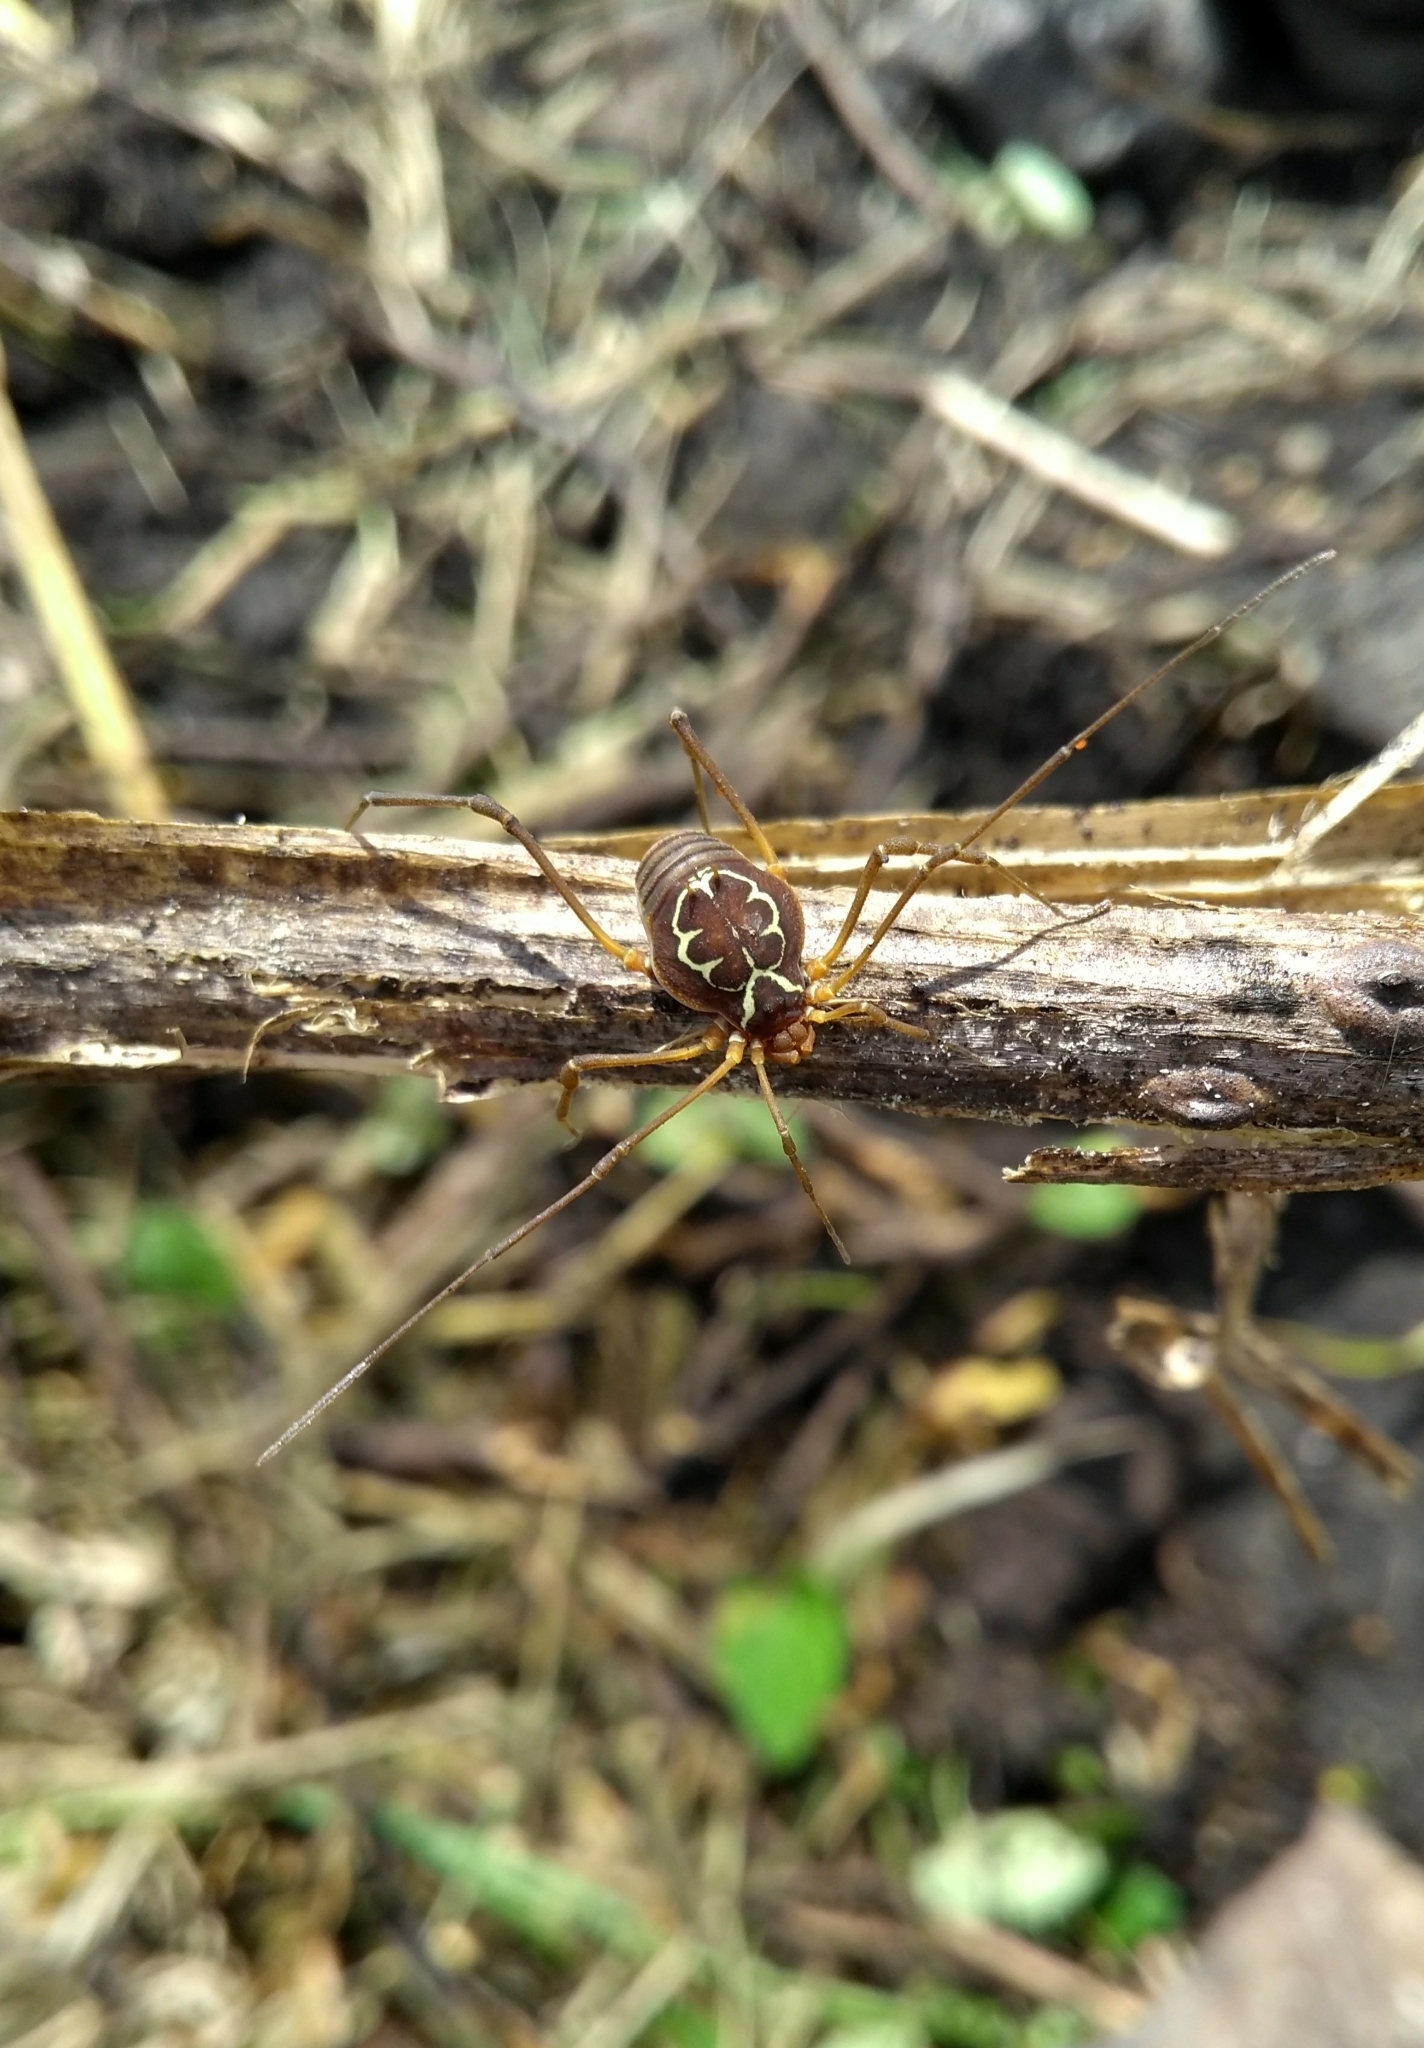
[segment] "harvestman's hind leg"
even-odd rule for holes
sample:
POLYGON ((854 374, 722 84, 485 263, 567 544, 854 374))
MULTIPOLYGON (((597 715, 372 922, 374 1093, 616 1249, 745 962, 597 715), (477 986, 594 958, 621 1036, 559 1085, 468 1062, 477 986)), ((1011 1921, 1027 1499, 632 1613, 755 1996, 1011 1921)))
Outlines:
POLYGON ((750 836, 763 863, 770 872, 785 880, 785 870, 761 827, 743 800, 695 733, 686 714, 680 710, 673 710, 668 722, 679 739, 692 765, 697 806, 704 829, 710 829, 703 778, 704 772, 736 815, 750 836))
MULTIPOLYGON (((568 1109, 580 1080, 586 1075, 683 1062, 726 1050, 729 1037, 727 1026, 715 1021, 690 1044, 675 1043, 643 1054, 581 1056, 566 1063, 561 1075, 563 1090, 557 1112, 559 1120, 569 1125, 568 1109)), ((797 1150, 793 1136, 773 1092, 767 1072, 764 1047, 754 1040, 746 1047, 760 1091, 776 1127, 785 1154, 842 1260, 850 1265, 850 1255, 822 1205, 797 1150)), ((922 1039, 929 1036, 917 1027, 898 1025, 876 1006, 849 1003, 836 1006, 837 1015, 826 1021, 843 1021, 840 1012, 853 1014, 872 1013, 871 1020, 922 1039)))
POLYGON ((629 971, 651 976, 650 962, 642 948, 624 946, 608 933, 557 869, 533 833, 506 808, 490 797, 478 794, 458 795, 367 791, 349 818, 346 828, 370 851, 369 842, 355 829, 367 810, 382 808, 438 808, 466 810, 495 821, 526 850, 543 875, 594 938, 614 958, 629 971))

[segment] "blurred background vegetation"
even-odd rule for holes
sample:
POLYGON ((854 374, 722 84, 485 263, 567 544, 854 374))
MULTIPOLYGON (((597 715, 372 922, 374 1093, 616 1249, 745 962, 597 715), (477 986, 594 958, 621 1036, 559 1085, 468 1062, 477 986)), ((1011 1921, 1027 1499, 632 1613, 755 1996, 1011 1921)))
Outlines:
MULTIPOLYGON (((7 1091, 0 1103, 0 2041, 40 2048, 763 2042, 1047 2047, 1132 2022, 1200 1920, 1294 1835, 1321 1785, 1424 1849, 1417 1508, 1392 1508, 1314 1431, 1285 1430, 1341 1563, 1320 1575, 1209 1415, 1127 1381, 1103 1335, 1119 1284, 1207 1304, 1200 1206, 1125 1189, 1006 1189, 1022 1133, 806 1108, 797 1131, 855 1266, 836 1265, 759 1109, 709 1100, 422 1330, 287 1460, 255 1477, 253 1415, 290 1412, 483 1243, 567 1186, 648 1101, 593 1089, 569 1151, 543 1090, 452 1107, 418 1076, 367 1089, 260 1074, 235 1081, 7 1091), (856 1515, 890 1499, 905 1518, 890 1545, 856 1515)), ((0 327, 27 446, 124 678, 96 721, 24 593, 22 534, 0 541, 0 796, 7 805, 142 809, 156 788, 174 816, 340 824, 365 787, 490 790, 542 833, 685 819, 691 791, 665 716, 680 702, 758 811, 831 815, 992 802, 1169 648, 1317 545, 1342 558, 1183 671, 1070 764, 1048 794, 1068 802, 1323 779, 1363 759, 1420 708, 1424 185, 1410 160, 1406 49, 1331 101, 1350 68, 1289 8, 1270 33, 1187 7, 1055 8, 400 0, 44 6, 0 0, 0 327), (1096 492, 1058 491, 936 410, 932 379, 948 367, 1110 465, 1096 492), (1162 486, 1153 530, 1130 512, 1133 475, 1162 486), (134 708, 151 760, 122 751, 134 708)), ((1358 1372, 1369 1415, 1417 1446, 1424 1211, 1411 1187, 1296 1203, 1265 1305, 1318 1331, 1316 1362, 1358 1372)))

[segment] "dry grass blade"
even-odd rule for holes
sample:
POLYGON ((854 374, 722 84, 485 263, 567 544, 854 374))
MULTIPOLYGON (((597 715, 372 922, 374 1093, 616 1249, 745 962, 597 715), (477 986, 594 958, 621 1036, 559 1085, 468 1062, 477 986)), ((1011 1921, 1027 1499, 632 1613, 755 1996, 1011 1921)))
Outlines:
POLYGON ((812 1567, 831 1578, 850 1578, 892 1546, 942 1521, 1032 1488, 1070 1464, 1121 1455, 1132 1447, 1135 1433, 1130 1423, 1115 1420, 1019 1445, 951 1465, 868 1501, 846 1515, 813 1546, 812 1567))
POLYGON ((943 371, 927 381, 924 396, 928 411, 943 422, 1020 465, 1030 474, 1095 508, 1196 558, 1211 559, 1227 554, 1239 539, 1239 526, 1233 516, 1126 470, 1074 442, 1069 436, 1015 406, 958 371, 943 371))
POLYGON ((1318 845, 1357 812, 1372 796, 1400 774, 1415 766, 1424 753, 1424 713, 1407 724, 1374 758, 1347 778, 1342 787, 1325 801, 1319 811, 1303 820, 1276 872, 1276 880, 1283 883, 1308 864, 1318 845))
POLYGON ((0 508, 4 511, 14 553, 91 758, 117 811, 138 819, 161 820, 168 815, 167 800, 155 772, 133 700, 103 638, 61 532, 38 481, 6 384, 4 357, 0 353, 0 508))
POLYGON ((5 0, 0 9, 0 41, 31 59, 45 61, 57 59, 63 53, 67 38, 59 26, 42 15, 25 0, 5 0))
POLYGON ((1348 1191, 1414 1181, 1424 1177, 1424 1147, 1417 1139, 1358 1138, 1329 1127, 1302 1131, 1298 1136, 1261 1138, 1248 1133, 1214 1142, 1184 1138, 1152 1145, 1125 1144, 1094 1153, 1071 1147, 1037 1147, 1005 1177, 1016 1183, 1106 1184, 1207 1191, 1228 1190, 1258 1194, 1348 1191))
POLYGON ((228 1801, 332 1774, 399 1753, 421 1743, 497 1741, 504 1711, 498 1693, 488 1686, 474 1685, 443 1700, 260 1743, 214 1756, 177 1757, 140 1762, 53 1744, 14 1745, 0 1763, 0 1787, 8 1807, 44 1804, 80 1828, 111 1826, 134 1814, 181 1816, 220 1810, 228 1801))
POLYGON ((845 125, 890 184, 934 219, 948 223, 962 218, 951 189, 894 120, 851 49, 815 0, 781 0, 780 12, 845 125))

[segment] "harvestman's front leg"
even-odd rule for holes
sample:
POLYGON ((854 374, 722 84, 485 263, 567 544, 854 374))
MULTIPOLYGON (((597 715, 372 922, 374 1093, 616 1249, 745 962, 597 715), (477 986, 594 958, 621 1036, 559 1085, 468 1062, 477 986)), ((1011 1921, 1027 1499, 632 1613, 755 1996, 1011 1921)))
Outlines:
POLYGON ((1058 917, 1065 911, 991 854, 962 844, 947 846, 903 836, 877 844, 867 856, 853 898, 831 947, 823 956, 806 964, 813 983, 821 982, 839 960, 854 933, 875 880, 889 859, 925 856, 919 869, 904 885, 869 940, 848 968, 835 975, 820 999, 833 1000, 859 975, 912 899, 936 870, 951 863, 990 868, 1058 917))
POLYGON ((486 795, 429 794, 367 791, 351 815, 346 827, 368 851, 375 851, 355 827, 369 808, 441 808, 466 810, 495 821, 527 851, 543 875, 594 938, 614 958, 629 971, 652 977, 649 959, 641 948, 623 946, 602 926, 550 860, 548 854, 530 830, 506 808, 486 795))
POLYGON ((973 844, 1043 784, 1075 754, 1157 682, 1221 636, 1226 629, 1285 586, 1334 555, 1327 549, 1292 568, 1210 627, 1137 684, 1056 751, 984 817, 963 844, 943 848, 906 839, 883 842, 869 855, 850 909, 830 952, 820 961, 807 963, 814 980, 832 968, 851 938, 873 880, 886 858, 898 854, 931 856, 902 891, 857 958, 818 994, 822 1001, 834 999, 860 973, 915 893, 938 867, 954 861, 991 867, 1058 917, 1065 912, 989 854, 973 849, 973 844))

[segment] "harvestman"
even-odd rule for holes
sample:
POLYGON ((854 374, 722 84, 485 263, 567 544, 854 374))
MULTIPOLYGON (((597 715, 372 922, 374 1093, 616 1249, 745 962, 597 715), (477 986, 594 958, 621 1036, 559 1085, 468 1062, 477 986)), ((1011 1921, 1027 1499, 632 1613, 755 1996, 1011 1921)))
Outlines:
POLYGON ((930 1034, 847 992, 929 876, 950 863, 990 868, 1059 915, 1061 911, 976 843, 1144 692, 1289 583, 1332 555, 1327 550, 1292 568, 1209 628, 1063 745, 955 845, 892 836, 870 851, 839 930, 825 954, 804 961, 804 921, 798 897, 765 833, 679 710, 669 719, 690 760, 701 829, 672 831, 655 841, 638 866, 635 890, 647 945, 625 946, 599 923, 529 829, 490 796, 369 792, 348 821, 352 832, 369 809, 404 807, 459 808, 493 819, 518 842, 595 940, 628 971, 645 976, 707 1024, 647 1053, 577 1056, 563 1066, 557 1117, 567 1125, 574 1093, 584 1077, 715 1058, 714 1067, 678 1100, 611 1147, 578 1183, 480 1255, 339 1379, 261 1454, 259 1464, 275 1456, 430 1312, 489 1264, 595 1187, 642 1141, 722 1083, 743 1062, 749 1062, 788 1159, 843 1259, 850 1257, 819 1201, 771 1086, 768 1067, 795 1067, 812 1056, 817 1030, 836 1025, 870 1026, 924 1041, 930 1034), (843 966, 874 883, 887 860, 920 860, 864 943, 843 966), (760 865, 711 833, 704 776, 730 806, 755 848, 760 865))

